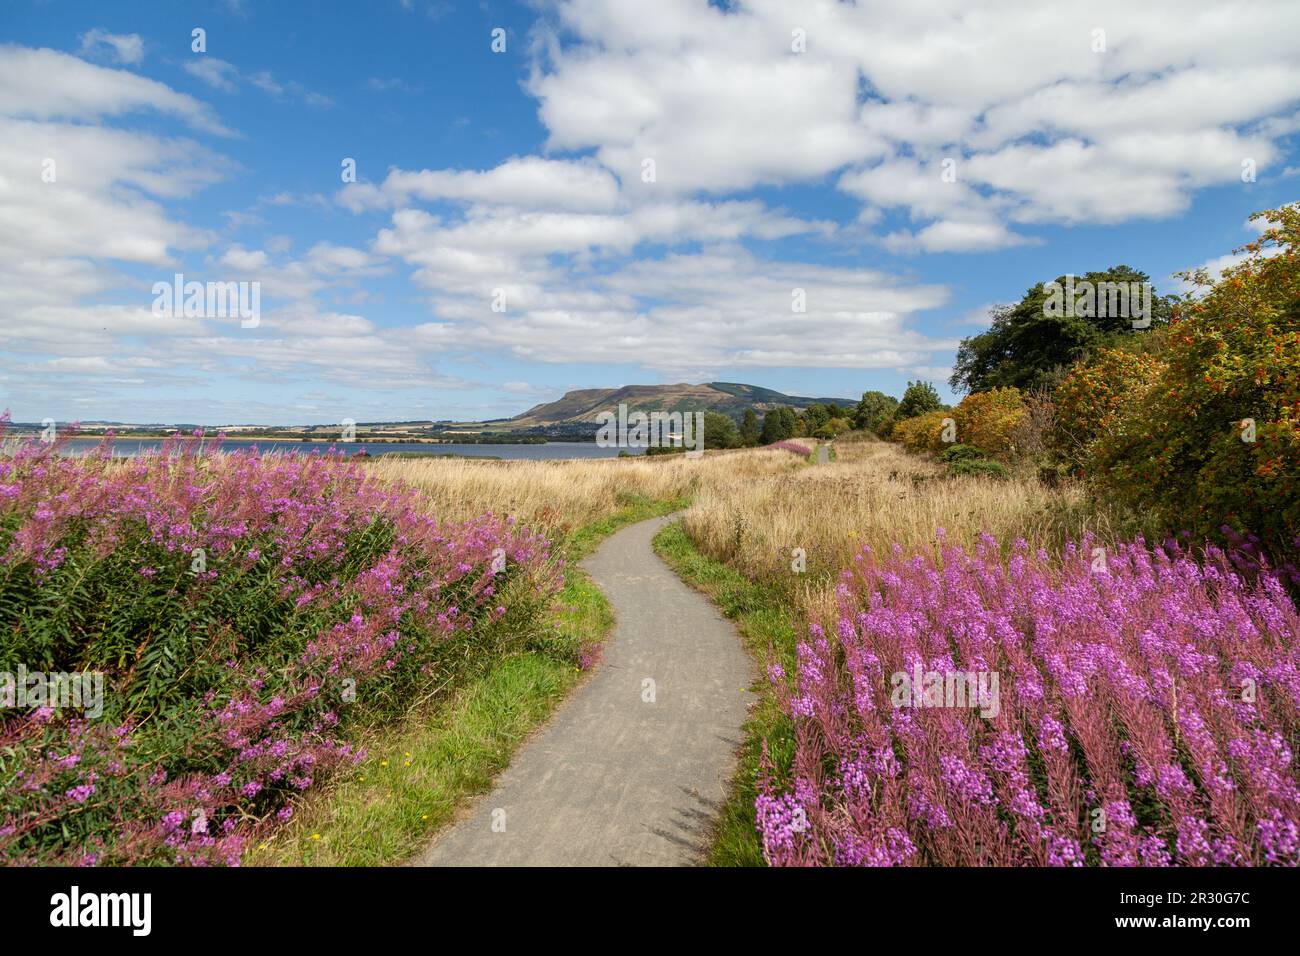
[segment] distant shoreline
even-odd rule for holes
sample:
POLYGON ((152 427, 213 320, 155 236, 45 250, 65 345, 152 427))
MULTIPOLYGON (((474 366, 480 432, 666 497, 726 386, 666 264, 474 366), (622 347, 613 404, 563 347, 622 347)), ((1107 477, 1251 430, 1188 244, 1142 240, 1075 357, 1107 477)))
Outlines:
MULTIPOLYGON (((472 438, 442 439, 376 438, 363 438, 343 439, 338 437, 324 438, 284 437, 272 435, 260 435, 254 436, 225 434, 220 437, 223 442, 264 442, 314 444, 394 444, 429 445, 529 445, 556 444, 594 444, 594 436, 589 442, 576 439, 538 440, 476 440, 472 438)), ((167 435, 126 433, 111 435, 112 440, 139 441, 164 440, 174 437, 193 439, 193 435, 182 433, 167 435)), ((103 434, 77 434, 63 437, 68 441, 99 441, 111 437, 103 434)), ((201 436, 203 440, 217 441, 217 435, 213 433, 201 436)), ((17 438, 37 436, 19 433, 10 437, 17 438)))

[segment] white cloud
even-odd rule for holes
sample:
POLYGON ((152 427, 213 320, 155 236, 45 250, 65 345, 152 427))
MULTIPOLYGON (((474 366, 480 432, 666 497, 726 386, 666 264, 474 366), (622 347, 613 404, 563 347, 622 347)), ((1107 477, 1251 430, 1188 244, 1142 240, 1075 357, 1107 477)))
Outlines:
POLYGON ((269 71, 263 70, 245 74, 232 63, 204 53, 196 59, 190 59, 183 65, 186 71, 209 86, 224 93, 235 93, 243 83, 261 90, 276 99, 287 102, 300 102, 313 107, 326 108, 333 105, 330 98, 310 90, 297 81, 280 82, 269 71))
POLYGON ((555 29, 539 45, 544 52, 529 82, 554 149, 591 149, 633 195, 746 190, 757 184, 814 181, 839 172, 842 187, 876 205, 903 206, 915 220, 938 220, 889 240, 923 250, 989 249, 1018 242, 1012 224, 1116 222, 1181 213, 1196 189, 1238 182, 1243 158, 1266 170, 1280 155, 1276 140, 1294 130, 1300 98, 1300 68, 1291 38, 1300 33, 1300 5, 1262 0, 1225 8, 1213 1, 1164 0, 1140 5, 1108 0, 1080 9, 1005 1, 982 4, 978 15, 956 0, 915 0, 904 9, 884 0, 848 4, 765 0, 728 6, 665 0, 650 18, 633 2, 559 2, 555 29), (935 168, 944 157, 958 160, 958 188, 915 170, 935 168), (655 160, 657 183, 641 183, 641 162, 655 160), (808 50, 792 53, 791 34, 803 30, 808 50), (1094 28, 1105 29, 1105 52, 1093 52, 1094 28))
POLYGON ((124 35, 112 34, 99 28, 94 28, 80 35, 81 53, 91 55, 106 54, 117 62, 130 65, 138 64, 142 61, 144 53, 143 41, 138 34, 128 34, 124 35))
POLYGON ((183 68, 189 73, 213 88, 223 92, 232 93, 238 89, 239 71, 232 63, 206 54, 186 61, 183 68))
POLYGON ((221 135, 230 134, 206 105, 163 84, 126 71, 97 66, 72 56, 49 49, 32 49, 6 45, 0 47, 0 115, 40 120, 59 119, 91 120, 149 109, 173 115, 197 129, 221 135))
POLYGON ((427 170, 415 171, 391 170, 377 193, 367 193, 351 184, 341 191, 340 201, 351 208, 374 205, 376 201, 398 206, 412 199, 431 201, 444 199, 513 206, 532 209, 555 208, 577 211, 588 210, 597 211, 613 209, 619 202, 618 183, 607 170, 590 161, 560 161, 534 157, 515 157, 488 171, 427 170))
POLYGON ((912 366, 955 346, 956 341, 929 339, 908 326, 915 313, 944 305, 949 294, 942 286, 907 284, 877 271, 762 260, 736 246, 720 246, 695 254, 670 255, 660 260, 643 260, 587 277, 576 287, 565 273, 536 270, 519 274, 515 283, 505 284, 506 312, 496 314, 489 308, 490 288, 450 279, 444 270, 426 270, 419 278, 431 287, 434 309, 441 320, 414 329, 415 341, 428 349, 451 351, 467 348, 500 350, 520 359, 545 362, 636 363, 667 372, 699 375, 720 367, 775 366, 887 368, 912 366), (794 290, 805 290, 806 312, 792 311, 794 290))

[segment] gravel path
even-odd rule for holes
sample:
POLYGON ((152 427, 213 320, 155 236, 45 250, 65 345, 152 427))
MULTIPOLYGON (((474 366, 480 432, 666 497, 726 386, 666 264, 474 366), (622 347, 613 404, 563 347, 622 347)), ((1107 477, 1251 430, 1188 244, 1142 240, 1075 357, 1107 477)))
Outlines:
POLYGON ((692 865, 701 861, 710 828, 736 766, 754 668, 731 624, 701 595, 683 584, 653 552, 650 541, 669 518, 639 522, 614 534, 582 564, 611 602, 618 623, 594 672, 538 734, 520 748, 490 794, 479 800, 465 817, 441 832, 417 861, 417 865, 506 865, 537 866, 692 865))

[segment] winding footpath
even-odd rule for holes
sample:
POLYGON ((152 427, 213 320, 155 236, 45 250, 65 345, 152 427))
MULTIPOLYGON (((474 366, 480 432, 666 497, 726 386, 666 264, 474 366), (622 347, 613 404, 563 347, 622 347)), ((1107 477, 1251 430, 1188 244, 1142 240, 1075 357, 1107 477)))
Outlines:
POLYGON ((681 582, 655 554, 650 542, 669 517, 637 523, 614 534, 582 564, 612 604, 617 622, 594 672, 571 696, 542 730, 520 748, 489 794, 476 802, 467 815, 441 832, 415 863, 428 866, 478 865, 535 866, 693 865, 702 861, 711 828, 736 767, 755 669, 732 626, 704 597, 681 582))

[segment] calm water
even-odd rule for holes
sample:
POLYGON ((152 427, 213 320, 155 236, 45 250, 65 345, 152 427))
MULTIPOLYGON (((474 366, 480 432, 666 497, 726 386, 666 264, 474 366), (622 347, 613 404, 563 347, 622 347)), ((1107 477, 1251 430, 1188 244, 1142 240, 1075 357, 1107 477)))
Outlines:
MULTIPOLYGON (((571 442, 549 442, 545 444, 424 444, 365 442, 335 442, 332 446, 348 455, 363 449, 372 457, 387 453, 409 453, 414 452, 500 458, 506 460, 585 459, 617 457, 619 449, 598 447, 595 443, 571 442)), ((324 453, 331 445, 323 442, 261 441, 227 438, 220 446, 224 451, 237 451, 256 446, 260 453, 279 452, 310 453, 313 449, 324 453)), ((156 449, 162 446, 163 439, 116 439, 113 444, 115 456, 132 456, 144 449, 156 449)), ((65 454, 79 455, 94 449, 99 440, 73 439, 61 447, 65 454)), ((631 449, 632 453, 638 453, 639 449, 631 449)))

